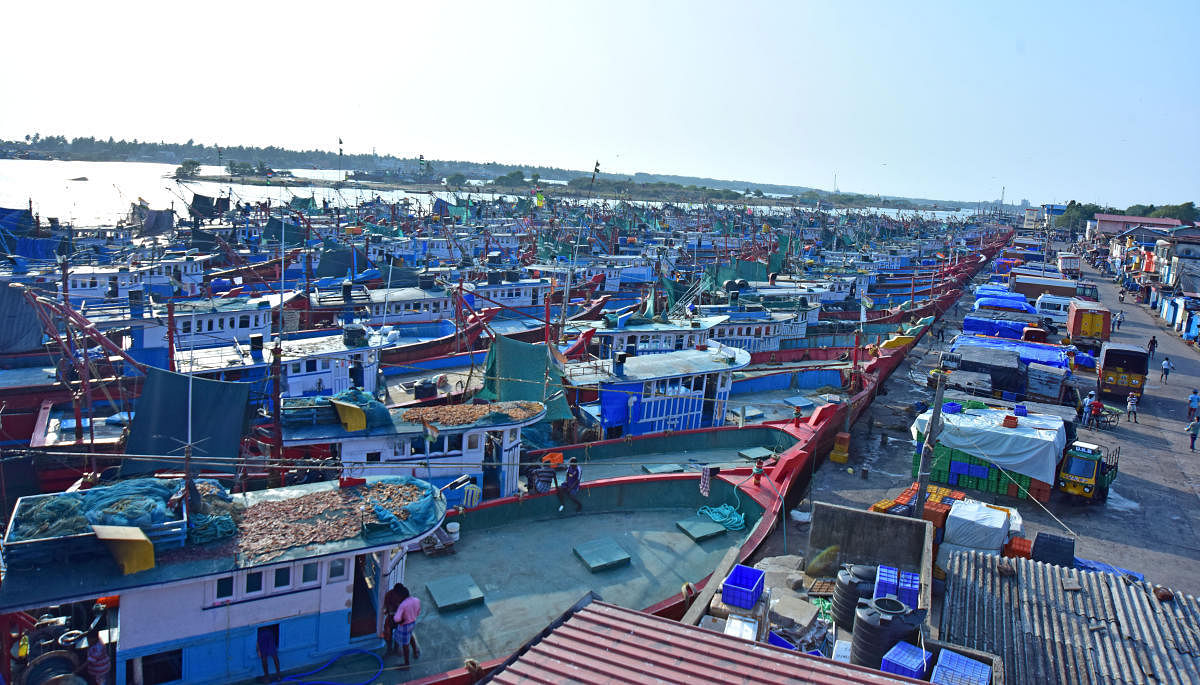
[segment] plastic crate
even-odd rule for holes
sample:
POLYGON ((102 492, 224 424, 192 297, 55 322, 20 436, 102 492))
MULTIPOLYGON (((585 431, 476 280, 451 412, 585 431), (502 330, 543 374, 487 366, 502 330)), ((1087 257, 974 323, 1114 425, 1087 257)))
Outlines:
POLYGON ((988 467, 983 465, 970 465, 968 468, 968 475, 973 478, 977 479, 981 478, 985 479, 989 477, 988 467))
POLYGON ((940 652, 937 662, 937 668, 954 673, 966 679, 964 680, 936 681, 930 680, 934 682, 956 683, 963 682, 972 685, 988 685, 991 679, 991 666, 982 662, 969 658, 948 649, 944 649, 940 652))
MULTIPOLYGON (((767 640, 768 644, 790 650, 796 650, 797 646, 773 631, 769 631, 767 640)), ((820 655, 819 651, 817 655, 820 655)))
POLYGON ((975 681, 971 680, 968 676, 935 664, 930 675, 929 682, 936 685, 976 685, 975 681))
POLYGON ((899 573, 896 568, 887 566, 878 566, 877 575, 873 594, 873 598, 883 597, 898 594, 899 579, 899 573))
POLYGON ((1015 404, 1014 407, 1014 415, 1019 417, 1023 417, 1028 415, 1027 407, 1022 404, 1015 404))
POLYGON ((958 484, 959 474, 950 473, 944 482, 950 485, 957 486, 958 484))
POLYGON ((904 642, 899 642, 884 655, 880 669, 881 671, 923 680, 926 676, 933 664, 933 654, 914 645, 904 642))
POLYGON ((969 463, 957 461, 950 461, 949 471, 951 475, 969 475, 970 469, 969 463))
POLYGON ((901 572, 898 587, 898 597, 901 602, 914 609, 918 607, 920 592, 920 577, 918 574, 909 572, 901 572))
POLYGON ((1046 533, 1040 531, 1036 536, 1031 548, 1031 556, 1033 560, 1070 568, 1074 567, 1075 542, 1073 539, 1046 533))
POLYGON ((753 608, 757 603, 763 591, 765 576, 764 571, 737 564, 733 568, 725 580, 722 587, 722 602, 729 605, 747 609, 753 608))
POLYGON ((956 402, 944 402, 942 406, 942 412, 948 414, 956 414, 961 412, 963 408, 961 404, 956 402))

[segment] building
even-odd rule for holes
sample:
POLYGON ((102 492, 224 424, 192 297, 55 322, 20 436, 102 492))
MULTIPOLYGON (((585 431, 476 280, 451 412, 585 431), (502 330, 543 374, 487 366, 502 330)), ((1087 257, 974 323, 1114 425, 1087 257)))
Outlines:
POLYGON ((1096 230, 1098 235, 1107 236, 1113 236, 1135 227, 1144 227, 1162 229, 1170 229, 1182 225, 1178 219, 1170 218, 1143 217, 1098 213, 1093 216, 1097 223, 1096 230))

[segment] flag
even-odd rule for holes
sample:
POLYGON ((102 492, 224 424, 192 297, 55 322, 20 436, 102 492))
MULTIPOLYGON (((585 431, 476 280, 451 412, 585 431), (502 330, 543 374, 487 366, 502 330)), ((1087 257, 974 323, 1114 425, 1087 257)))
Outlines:
POLYGON ((936 255, 939 259, 946 259, 946 255, 942 252, 938 252, 936 255))
POLYGON ((875 303, 868 295, 864 294, 861 299, 863 305, 867 308, 873 308, 875 303))
POLYGON ((439 430, 426 419, 422 417, 421 421, 424 431, 424 437, 426 442, 431 443, 436 441, 439 436, 439 430))
POLYGON ((536 194, 536 206, 540 208, 544 206, 545 202, 545 198, 540 190, 536 194))

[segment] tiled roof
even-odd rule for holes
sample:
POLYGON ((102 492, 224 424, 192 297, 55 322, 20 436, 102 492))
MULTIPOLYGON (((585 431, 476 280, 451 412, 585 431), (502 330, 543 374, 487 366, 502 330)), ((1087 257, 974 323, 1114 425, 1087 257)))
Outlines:
POLYGON ((1126 223, 1155 225, 1164 226, 1177 226, 1183 223, 1179 220, 1174 218, 1166 218, 1144 217, 1122 215, 1106 214, 1100 214, 1098 213, 1093 216, 1096 221, 1106 221, 1126 223))
POLYGON ((732 683, 747 685, 779 685, 787 683, 845 683, 880 684, 918 682, 907 678, 753 642, 604 603, 592 602, 569 616, 492 673, 489 682, 507 684, 527 683, 608 685, 642 683, 687 683, 691 684, 732 683))

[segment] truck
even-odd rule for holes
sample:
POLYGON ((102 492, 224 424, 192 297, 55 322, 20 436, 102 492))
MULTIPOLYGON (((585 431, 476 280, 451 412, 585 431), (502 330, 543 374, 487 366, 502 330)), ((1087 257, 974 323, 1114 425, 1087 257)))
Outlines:
POLYGON ((1068 306, 1066 332, 1073 345, 1092 354, 1098 354, 1102 346, 1109 340, 1111 332, 1111 311, 1099 303, 1073 299, 1068 306))
POLYGON ((1078 298, 1091 301, 1099 301, 1098 290, 1094 283, 1058 278, 1035 276, 1023 274, 1011 274, 1010 279, 1010 290, 1021 293, 1032 305, 1041 294, 1048 294, 1068 298, 1078 298))
POLYGON ((1081 275, 1081 258, 1077 254, 1062 252, 1057 255, 1057 260, 1058 270, 1065 275, 1072 277, 1077 277, 1081 275))

